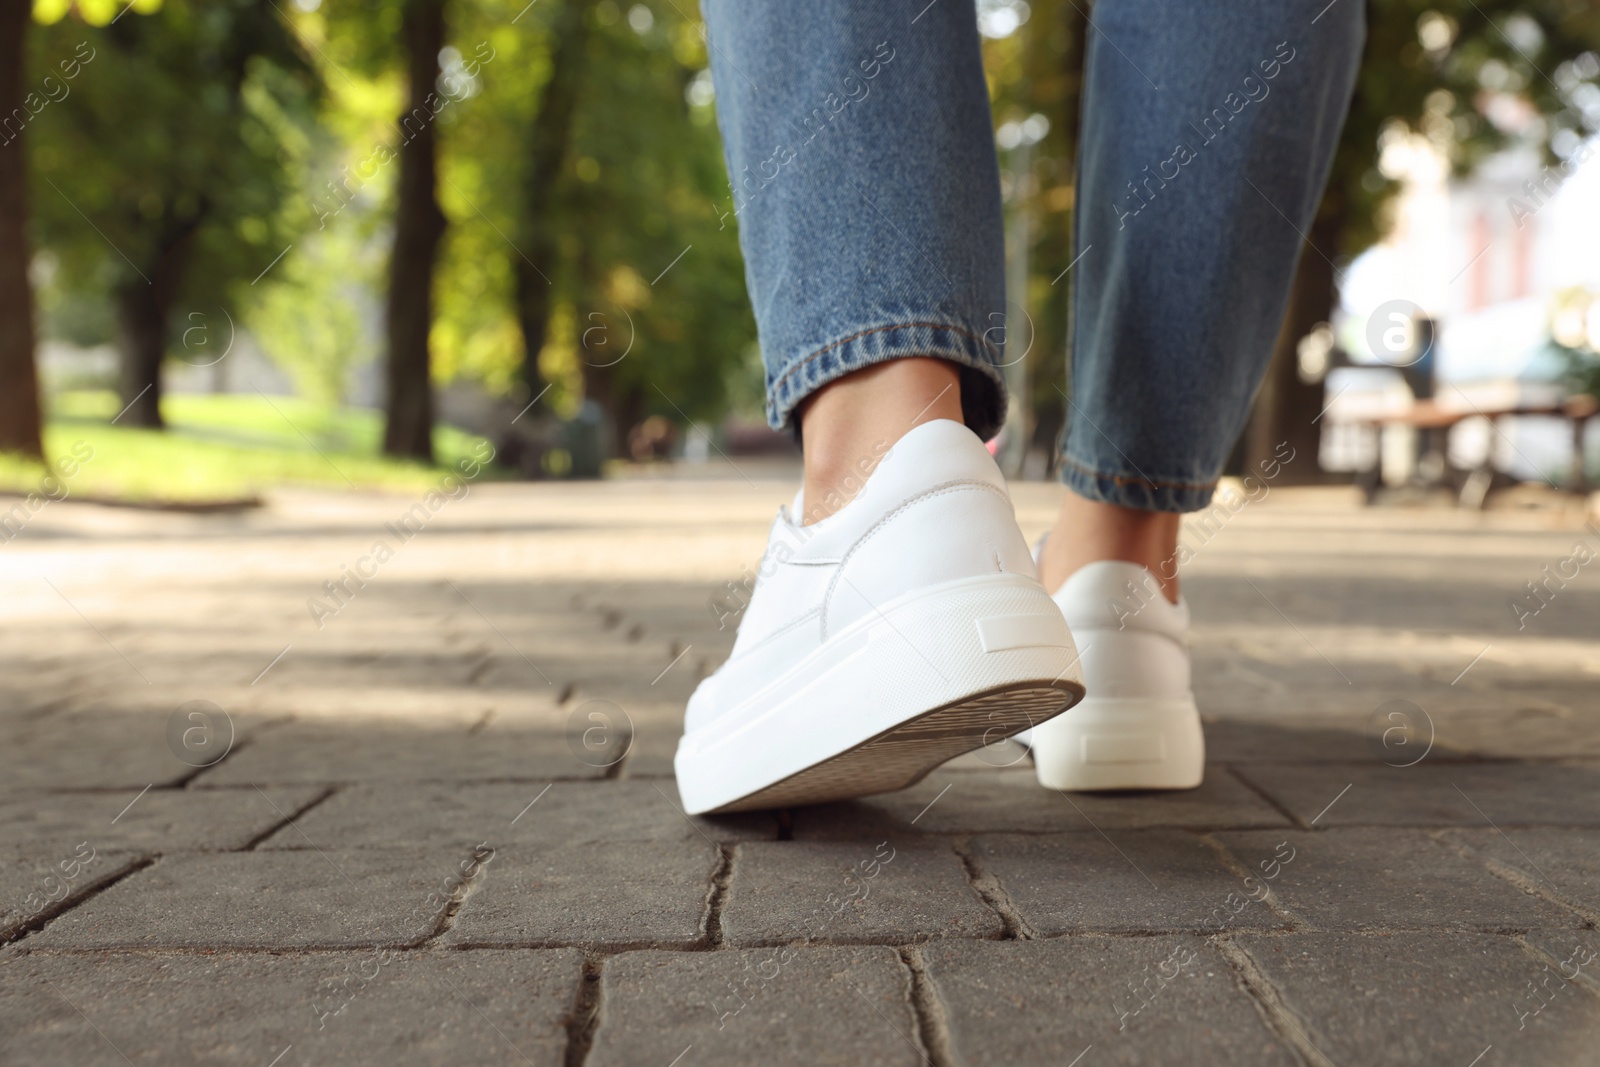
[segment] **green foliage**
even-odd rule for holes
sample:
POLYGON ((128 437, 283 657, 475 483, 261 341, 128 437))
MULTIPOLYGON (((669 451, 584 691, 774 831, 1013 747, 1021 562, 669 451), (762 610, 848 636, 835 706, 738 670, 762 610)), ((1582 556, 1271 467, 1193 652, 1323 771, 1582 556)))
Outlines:
MULTIPOLYGON (((562 263, 554 277, 556 314, 540 365, 555 385, 556 406, 570 411, 588 380, 607 373, 619 404, 641 413, 716 415, 727 404, 729 372, 743 365, 754 337, 733 221, 718 222, 727 186, 711 107, 687 103, 686 90, 707 63, 698 23, 687 21, 672 4, 621 8, 606 0, 596 6, 571 143, 554 213, 562 263)), ((512 303, 514 265, 528 130, 549 72, 554 4, 541 4, 509 23, 523 4, 456 5, 451 36, 466 58, 486 46, 495 57, 480 68, 478 95, 440 116, 443 139, 441 198, 452 221, 439 271, 439 318, 433 335, 442 374, 466 374, 501 392, 511 389, 523 354, 512 303)))
POLYGON ((290 372, 301 396, 319 405, 336 406, 345 398, 353 369, 375 357, 377 348, 370 322, 377 314, 375 294, 381 290, 380 251, 362 235, 360 223, 352 217, 302 240, 297 254, 281 263, 273 283, 266 287, 249 311, 245 322, 270 359, 290 372))
MULTIPOLYGON (((644 412, 714 417, 728 404, 730 379, 746 387, 754 335, 732 216, 721 219, 728 188, 711 104, 688 104, 685 92, 707 64, 700 28, 672 5, 621 7, 606 0, 596 6, 571 146, 552 215, 562 262, 551 278, 557 311, 540 360, 557 409, 571 412, 597 374, 608 374, 614 400, 644 412), (684 249, 683 258, 651 285, 684 249)), ((434 120, 440 138, 439 199, 450 221, 436 274, 433 346, 436 379, 469 378, 502 395, 517 388, 524 352, 513 299, 530 129, 549 73, 560 0, 539 3, 457 0, 447 9, 449 42, 438 92, 445 103, 434 120)), ((329 88, 323 126, 337 135, 337 146, 313 160, 321 179, 305 183, 314 190, 350 167, 358 172, 358 195, 327 225, 350 225, 370 241, 393 206, 393 165, 359 168, 378 146, 399 143, 395 120, 401 100, 396 42, 401 1, 326 0, 316 11, 294 17, 329 88)))
POLYGON ((1600 127, 1600 110, 1595 104, 1600 67, 1593 54, 1600 46, 1600 9, 1585 0, 1372 0, 1368 4, 1368 38, 1349 117, 1338 150, 1323 210, 1338 212, 1345 225, 1341 253, 1351 257, 1381 238, 1390 221, 1389 205, 1400 187, 1379 169, 1380 149, 1390 136, 1419 132, 1450 159, 1457 173, 1468 173, 1488 156, 1515 143, 1527 144, 1552 161, 1554 146, 1570 150, 1600 127))
MULTIPOLYGON (((439 470, 378 455, 382 418, 375 412, 324 407, 294 398, 256 396, 169 396, 162 401, 166 432, 108 424, 120 405, 111 392, 74 392, 54 397, 45 432, 45 456, 68 457, 79 440, 93 449, 93 459, 81 465, 66 487, 73 497, 143 502, 210 502, 248 498, 273 487, 288 485, 375 489, 412 494, 436 487, 439 470)), ((434 446, 439 465, 452 466, 462 459, 482 455, 483 439, 441 426, 434 432, 434 446)), ((47 471, 43 465, 12 456, 0 456, 0 491, 35 492, 47 471)))
POLYGON ((1031 215, 1027 288, 1020 309, 1008 308, 1007 360, 1025 357, 1029 380, 1027 401, 1037 422, 1034 443, 1049 449, 1062 422, 1067 374, 1070 280, 1062 275, 1073 259, 1072 215, 1075 204, 1077 135, 1082 86, 1081 57, 1086 27, 1084 8, 1073 0, 1034 0, 1026 23, 1014 34, 984 42, 984 56, 996 124, 1025 122, 1032 115, 1043 115, 1049 130, 1030 150, 1025 171, 1020 171, 1014 156, 1002 154, 1003 189, 1008 215, 1024 209, 1031 215))
POLYGON ((619 358, 620 309, 637 327, 631 354, 613 369, 619 388, 645 397, 646 410, 668 416, 717 417, 726 404, 729 374, 741 364, 755 337, 732 213, 720 220, 728 205, 727 180, 710 104, 690 105, 688 87, 707 63, 699 23, 684 20, 673 5, 632 7, 624 14, 607 1, 596 8, 600 24, 574 130, 573 175, 563 204, 567 218, 588 220, 569 229, 562 239, 571 264, 569 298, 585 326, 607 325, 606 348, 595 333, 581 347, 580 360, 597 367, 619 358))
MULTIPOLYGON (((175 336, 191 311, 229 310, 319 405, 339 399, 355 364, 375 356, 403 93, 400 0, 140 0, 124 18, 120 0, 37 0, 30 67, 41 76, 72 59, 81 69, 29 126, 42 319, 48 334, 93 344, 112 335, 106 294, 133 279, 182 225, 197 224, 193 262, 175 306, 175 336), (290 251, 254 286, 251 281, 287 246, 290 251)), ((540 362, 557 408, 570 412, 587 390, 628 422, 652 413, 702 419, 761 406, 761 374, 711 100, 703 34, 692 7, 656 0, 630 5, 603 0, 594 6, 572 139, 551 212, 560 262, 550 275, 555 311, 540 362)), ((1324 208, 1344 221, 1341 254, 1351 256, 1381 236, 1396 185, 1378 169, 1382 143, 1407 131, 1424 134, 1464 172, 1513 142, 1565 151, 1600 124, 1600 8, 1583 0, 1368 0, 1369 43, 1324 208)), ((531 128, 549 73, 562 0, 451 0, 436 126, 440 135, 439 198, 450 220, 436 278, 435 377, 468 377, 501 394, 517 390, 524 353, 513 298, 531 128)), ((1027 308, 1033 409, 1059 408, 1067 335, 1067 268, 1085 13, 1075 0, 1034 0, 1018 33, 984 42, 997 125, 1041 113, 1051 124, 1022 173, 1008 174, 1008 210, 1032 213, 1027 308)))
POLYGON ((152 14, 132 14, 98 26, 80 20, 77 8, 50 25, 35 28, 30 47, 32 69, 46 73, 73 56, 82 64, 68 91, 30 126, 34 237, 56 265, 49 299, 65 305, 85 297, 95 299, 151 273, 151 263, 185 234, 192 232, 191 258, 174 307, 212 313, 219 306, 236 315, 242 290, 292 241, 309 214, 288 209, 295 156, 304 152, 316 98, 315 78, 271 0, 167 0, 152 14))

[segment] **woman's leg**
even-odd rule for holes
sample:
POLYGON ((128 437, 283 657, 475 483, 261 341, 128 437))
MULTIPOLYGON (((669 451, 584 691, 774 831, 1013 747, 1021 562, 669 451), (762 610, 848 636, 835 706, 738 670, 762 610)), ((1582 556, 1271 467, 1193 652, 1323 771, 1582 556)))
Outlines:
POLYGON ((1176 512, 1197 510, 1209 502, 1217 477, 1246 419, 1278 331, 1303 236, 1319 203, 1352 89, 1364 32, 1362 4, 1354 0, 1248 0, 1223 6, 1171 0, 1099 0, 1092 9, 1078 195, 1072 392, 1061 468, 1070 493, 1040 566, 1046 588, 1054 588, 1085 563, 1120 558, 1150 567, 1175 600, 1176 512))
POLYGON ((1032 732, 1034 764, 1041 783, 1059 789, 1191 788, 1203 779, 1205 749, 1186 645, 1189 614, 1177 591, 1179 513, 1204 507, 1246 417, 1278 331, 1302 239, 1320 199, 1352 87, 1362 39, 1362 8, 1350 0, 1247 0, 1222 6, 1191 0, 1100 0, 1093 9, 1080 160, 1072 396, 1061 466, 1068 489, 1039 571, 1080 643, 1088 699, 1032 732))
POLYGON ((873 447, 931 419, 952 417, 986 438, 996 432, 1005 412, 1000 357, 1005 306, 1001 210, 990 113, 972 4, 958 0, 895 2, 704 0, 711 58, 732 189, 728 225, 736 218, 766 367, 769 421, 778 429, 799 421, 805 444, 807 521, 824 517, 846 498, 838 489, 873 447), (933 357, 942 363, 922 360, 861 372, 908 357, 933 357))
POLYGON ((807 469, 802 507, 780 509, 747 601, 715 610, 720 627, 736 615, 739 630, 729 657, 690 697, 675 766, 680 793, 690 813, 813 803, 900 789, 949 759, 1056 716, 1083 696, 1075 648, 1063 615, 1040 584, 998 468, 980 438, 997 430, 1005 407, 999 364, 1005 302, 997 170, 973 5, 967 0, 805 0, 706 0, 709 39, 751 296, 766 358, 770 419, 776 427, 800 421, 807 469))

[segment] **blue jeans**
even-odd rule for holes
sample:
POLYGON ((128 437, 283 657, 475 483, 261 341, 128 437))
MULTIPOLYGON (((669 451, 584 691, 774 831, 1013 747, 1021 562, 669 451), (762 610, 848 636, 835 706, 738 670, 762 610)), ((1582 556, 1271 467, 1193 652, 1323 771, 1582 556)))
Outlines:
MULTIPOLYGON (((1362 0, 1100 0, 1092 6, 1076 192, 1072 382, 1061 466, 1064 483, 1087 498, 1138 508, 1183 511, 1205 507, 1261 380, 1282 318, 1301 241, 1319 202, 1354 81, 1364 33, 1362 0)), ((781 429, 811 391, 864 366, 903 356, 936 356, 960 365, 965 421, 982 437, 997 433, 1005 412, 1003 230, 992 123, 971 0, 703 0, 733 204, 764 356, 770 422, 781 429)))

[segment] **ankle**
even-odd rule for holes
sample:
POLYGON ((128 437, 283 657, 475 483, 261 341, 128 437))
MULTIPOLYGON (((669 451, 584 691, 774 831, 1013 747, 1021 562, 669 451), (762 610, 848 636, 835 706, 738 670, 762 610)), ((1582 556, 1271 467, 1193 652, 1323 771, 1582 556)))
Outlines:
POLYGON ((1064 494, 1058 517, 1043 550, 1039 564, 1039 581, 1052 593, 1075 572, 1090 563, 1111 560, 1142 564, 1153 574, 1168 602, 1176 603, 1179 595, 1177 547, 1181 516, 1175 513, 1133 509, 1086 499, 1069 491, 1064 494))
POLYGON ((958 366, 940 359, 914 357, 897 359, 867 367, 828 384, 807 399, 800 412, 804 450, 804 525, 826 518, 853 499, 882 458, 897 441, 917 425, 937 419, 962 420, 958 366))

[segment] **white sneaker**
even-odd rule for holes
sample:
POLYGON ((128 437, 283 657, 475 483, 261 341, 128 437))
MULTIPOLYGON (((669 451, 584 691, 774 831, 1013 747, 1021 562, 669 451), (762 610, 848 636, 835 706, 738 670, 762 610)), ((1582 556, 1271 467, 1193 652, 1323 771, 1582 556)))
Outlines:
POLYGON ((1205 754, 1203 732, 1191 687, 1190 660, 1186 642, 1190 611, 1182 597, 1176 605, 1166 599, 1154 574, 1140 564, 1102 560, 1079 569, 1054 595, 1081 649, 1082 669, 1089 695, 1071 711, 1033 729, 1027 737, 1041 785, 1062 790, 1191 789, 1202 782, 1205 754))
POLYGON ((991 744, 1062 712, 1083 696, 1074 644, 1060 611, 1036 579, 1032 558, 1017 525, 1002 475, 978 437, 956 421, 938 420, 919 425, 892 446, 854 500, 821 522, 799 526, 800 501, 778 513, 730 659, 691 696, 674 766, 687 812, 732 811, 816 803, 901 789, 960 753, 991 744))

